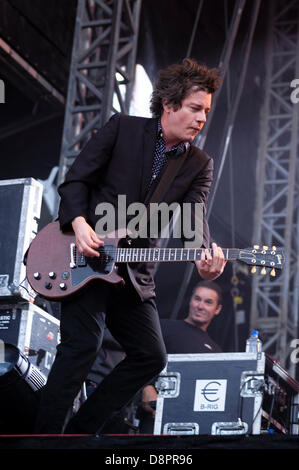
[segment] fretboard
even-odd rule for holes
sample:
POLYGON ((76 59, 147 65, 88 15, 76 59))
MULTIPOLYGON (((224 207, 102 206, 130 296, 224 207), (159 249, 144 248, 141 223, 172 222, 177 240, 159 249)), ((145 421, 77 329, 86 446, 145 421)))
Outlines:
MULTIPOLYGON (((193 261, 201 259, 201 254, 204 249, 202 248, 118 248, 115 261, 119 263, 124 262, 150 262, 193 261)), ((231 248, 229 249, 222 249, 226 260, 237 260, 240 249, 231 248)), ((213 250, 209 249, 211 256, 213 256, 213 250)))

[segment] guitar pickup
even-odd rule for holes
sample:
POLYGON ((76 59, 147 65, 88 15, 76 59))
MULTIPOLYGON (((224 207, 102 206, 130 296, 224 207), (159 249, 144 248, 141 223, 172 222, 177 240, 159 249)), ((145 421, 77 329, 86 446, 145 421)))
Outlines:
POLYGON ((77 255, 77 266, 79 267, 83 267, 87 265, 86 259, 84 255, 78 252, 77 255))
POLYGON ((77 267, 83 267, 87 265, 86 259, 84 255, 79 252, 76 247, 75 243, 71 243, 70 246, 70 267, 71 269, 77 267))

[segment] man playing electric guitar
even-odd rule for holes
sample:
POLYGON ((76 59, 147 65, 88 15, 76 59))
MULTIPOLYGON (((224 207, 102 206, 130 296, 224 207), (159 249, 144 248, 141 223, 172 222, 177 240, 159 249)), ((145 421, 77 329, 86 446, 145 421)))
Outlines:
MULTIPOLYGON (((97 221, 96 208, 98 204, 106 202, 116 206, 118 194, 125 195, 129 204, 136 202, 146 203, 157 186, 171 159, 186 157, 163 198, 166 203, 202 203, 204 207, 203 234, 202 247, 209 248, 209 231, 205 216, 207 198, 212 180, 213 160, 198 148, 192 145, 192 141, 203 126, 211 106, 212 95, 219 85, 218 71, 201 66, 188 58, 181 63, 161 71, 152 97, 151 108, 154 117, 150 119, 116 114, 93 136, 77 158, 59 189, 61 200, 59 211, 59 223, 62 231, 74 231, 77 249, 86 257, 100 257, 98 249, 104 244, 95 231, 97 221)), ((61 311, 61 342, 57 348, 57 354, 42 395, 36 426, 36 433, 93 434, 100 431, 106 420, 125 405, 139 390, 165 367, 166 353, 161 333, 155 301, 153 274, 154 263, 133 262, 120 265, 119 273, 125 281, 124 287, 117 287, 103 281, 97 281, 88 285, 78 296, 63 299, 61 311), (124 349, 126 356, 102 382, 70 421, 66 421, 68 412, 86 377, 101 346, 104 324, 104 317, 111 333, 124 349)), ((194 261, 200 276, 205 279, 215 279, 222 273, 226 262, 221 248, 213 244, 213 257, 208 249, 202 251, 201 259, 194 261)), ((158 243, 158 239, 140 238, 133 241, 134 246, 151 247, 158 243)))

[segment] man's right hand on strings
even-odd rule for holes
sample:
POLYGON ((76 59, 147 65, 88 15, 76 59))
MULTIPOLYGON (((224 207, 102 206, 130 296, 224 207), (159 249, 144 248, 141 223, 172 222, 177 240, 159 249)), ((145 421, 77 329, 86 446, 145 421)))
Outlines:
POLYGON ((100 255, 98 251, 96 251, 100 246, 105 245, 103 241, 99 239, 96 233, 92 228, 86 221, 84 217, 80 216, 75 218, 72 222, 72 226, 75 234, 76 240, 76 245, 80 253, 87 257, 99 257, 100 255))

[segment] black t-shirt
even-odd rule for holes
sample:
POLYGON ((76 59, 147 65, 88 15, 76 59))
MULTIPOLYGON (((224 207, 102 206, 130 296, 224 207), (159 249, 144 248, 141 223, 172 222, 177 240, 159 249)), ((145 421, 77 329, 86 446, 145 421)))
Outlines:
POLYGON ((215 353, 222 352, 221 348, 211 339, 207 332, 205 332, 199 328, 192 325, 183 320, 160 319, 160 322, 167 353, 170 354, 206 353, 215 353))

